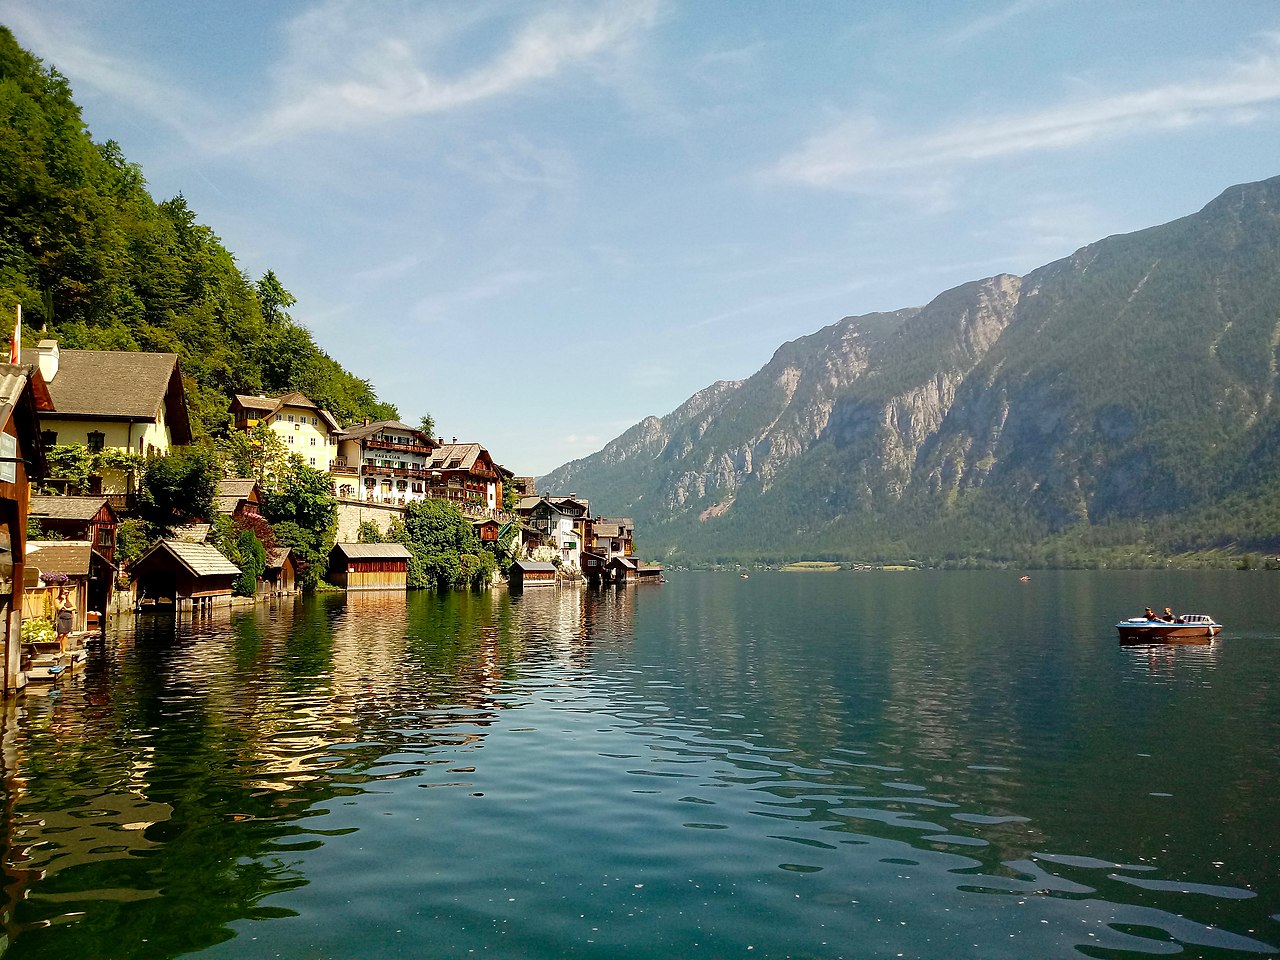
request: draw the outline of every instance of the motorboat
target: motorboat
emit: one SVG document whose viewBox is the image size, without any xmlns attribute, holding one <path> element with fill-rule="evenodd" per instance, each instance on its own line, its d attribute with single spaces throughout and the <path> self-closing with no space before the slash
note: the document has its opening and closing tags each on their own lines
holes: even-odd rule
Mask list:
<svg viewBox="0 0 1280 960">
<path fill-rule="evenodd" d="M 1172 621 L 1142 617 L 1132 618 L 1116 624 L 1121 643 L 1153 643 L 1206 642 L 1217 636 L 1223 628 L 1211 616 L 1203 614 L 1187 614 L 1176 617 Z"/>
</svg>

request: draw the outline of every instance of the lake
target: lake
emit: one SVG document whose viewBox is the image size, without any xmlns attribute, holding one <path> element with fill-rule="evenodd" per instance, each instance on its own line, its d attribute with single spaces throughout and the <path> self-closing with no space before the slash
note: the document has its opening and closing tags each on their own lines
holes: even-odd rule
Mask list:
<svg viewBox="0 0 1280 960">
<path fill-rule="evenodd" d="M 674 573 L 665 585 L 623 589 L 318 597 L 176 623 L 160 616 L 121 621 L 96 647 L 79 682 L 9 702 L 3 721 L 7 957 L 564 958 L 856 958 L 1253 957 L 1280 948 L 1280 576 L 1266 572 L 1035 572 L 1029 584 L 1006 572 Z M 1120 647 L 1113 624 L 1148 607 L 1214 614 L 1227 629 L 1208 646 Z"/>
</svg>

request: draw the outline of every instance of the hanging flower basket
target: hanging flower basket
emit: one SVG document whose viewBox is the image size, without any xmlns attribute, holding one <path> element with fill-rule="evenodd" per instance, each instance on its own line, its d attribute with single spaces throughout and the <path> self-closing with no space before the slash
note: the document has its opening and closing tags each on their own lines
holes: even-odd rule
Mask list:
<svg viewBox="0 0 1280 960">
<path fill-rule="evenodd" d="M 64 573 L 56 572 L 47 573 L 43 572 L 39 576 L 40 580 L 47 585 L 64 585 L 70 581 L 70 576 Z"/>
</svg>

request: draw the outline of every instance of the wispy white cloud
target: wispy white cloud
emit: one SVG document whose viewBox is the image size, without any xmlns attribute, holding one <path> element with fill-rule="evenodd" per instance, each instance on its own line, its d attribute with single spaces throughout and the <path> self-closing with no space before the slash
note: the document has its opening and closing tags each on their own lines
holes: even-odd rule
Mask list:
<svg viewBox="0 0 1280 960">
<path fill-rule="evenodd" d="M 38 52 L 42 60 L 72 80 L 78 95 L 91 91 L 129 105 L 132 109 L 160 122 L 188 142 L 194 142 L 213 118 L 207 105 L 177 87 L 160 72 L 149 68 L 136 58 L 108 55 L 94 39 L 92 31 L 66 10 L 10 0 L 0 0 L 0 21 L 9 27 L 26 47 Z"/>
<path fill-rule="evenodd" d="M 1255 122 L 1280 100 L 1280 38 L 1271 36 L 1264 49 L 1243 60 L 1206 70 L 1203 76 L 1141 90 L 1097 95 L 1026 113 L 967 119 L 932 131 L 896 136 L 874 118 L 859 116 L 846 117 L 780 161 L 767 173 L 770 178 L 822 188 L 857 190 L 890 178 L 926 173 L 935 176 L 961 167 L 1018 155 L 1076 147 L 1119 138 L 1180 129 L 1211 122 L 1241 124 Z"/>
<path fill-rule="evenodd" d="M 1017 18 L 1034 13 L 1038 13 L 1050 7 L 1060 5 L 1063 0 L 1013 0 L 999 9 L 987 14 L 975 17 L 941 38 L 942 46 L 957 46 L 966 44 L 984 35 L 1001 28 Z"/>
<path fill-rule="evenodd" d="M 656 17 L 658 0 L 641 0 L 624 4 L 563 3 L 538 9 L 538 13 L 523 23 L 507 25 L 501 16 L 512 8 L 480 3 L 434 9 L 417 5 L 377 6 L 346 0 L 332 0 L 299 16 L 289 26 L 286 58 L 275 71 L 276 103 L 247 136 L 250 141 L 270 142 L 306 132 L 353 128 L 455 110 L 520 92 L 574 68 L 604 60 L 650 28 Z M 458 64 L 460 50 L 486 51 L 476 62 Z M 492 34 L 506 32 L 495 45 Z"/>
<path fill-rule="evenodd" d="M 412 308 L 413 316 L 424 322 L 432 322 L 449 318 L 461 307 L 499 298 L 514 289 L 530 285 L 542 279 L 542 273 L 527 269 L 510 269 L 485 277 L 469 286 L 419 299 Z"/>
</svg>

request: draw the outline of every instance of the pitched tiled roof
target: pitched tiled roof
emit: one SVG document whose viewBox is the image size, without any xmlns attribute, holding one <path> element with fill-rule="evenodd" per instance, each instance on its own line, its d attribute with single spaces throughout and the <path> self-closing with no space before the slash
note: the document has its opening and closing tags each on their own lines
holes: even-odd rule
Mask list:
<svg viewBox="0 0 1280 960">
<path fill-rule="evenodd" d="M 71 576 L 88 576 L 93 545 L 88 541 L 27 541 L 26 564 L 37 567 L 42 573 L 62 573 Z"/>
<path fill-rule="evenodd" d="M 215 511 L 221 514 L 232 514 L 242 502 L 249 501 L 254 492 L 257 482 L 251 478 L 231 478 L 220 480 L 213 504 Z"/>
<path fill-rule="evenodd" d="M 198 543 L 207 543 L 213 526 L 209 523 L 192 523 L 174 529 L 174 539 Z"/>
<path fill-rule="evenodd" d="M 243 500 L 252 494 L 257 482 L 252 478 L 224 478 L 218 482 L 216 495 L 220 497 L 229 497 L 233 496 Z"/>
<path fill-rule="evenodd" d="M 553 563 L 539 561 L 517 560 L 514 565 L 525 572 L 554 572 L 556 568 Z"/>
<path fill-rule="evenodd" d="M 105 496 L 31 496 L 29 508 L 29 515 L 34 517 L 64 520 L 91 521 L 109 501 Z"/>
<path fill-rule="evenodd" d="M 426 469 L 437 470 L 471 470 L 483 451 L 483 447 L 478 443 L 450 443 L 442 446 L 433 452 L 431 458 L 426 465 Z"/>
<path fill-rule="evenodd" d="M 300 392 L 292 392 L 280 397 L 268 397 L 261 395 L 247 395 L 237 394 L 233 396 L 234 403 L 247 410 L 263 411 L 265 416 L 270 416 L 287 405 L 315 410 L 320 418 L 324 420 L 330 431 L 340 431 L 341 427 L 336 418 L 328 411 L 320 407 Z"/>
<path fill-rule="evenodd" d="M 176 354 L 65 349 L 59 351 L 57 373 L 47 385 L 55 410 L 43 416 L 50 419 L 83 418 L 119 419 L 139 422 L 154 421 L 163 406 L 175 444 L 190 441 L 190 427 Z M 23 362 L 37 363 L 39 353 L 33 348 L 22 353 Z"/>
<path fill-rule="evenodd" d="M 277 399 L 258 395 L 247 395 L 235 394 L 233 397 L 234 402 L 238 403 L 241 407 L 246 409 L 270 411 L 276 409 Z"/>
<path fill-rule="evenodd" d="M 164 549 L 172 555 L 195 576 L 240 575 L 240 570 L 211 545 L 177 540 L 164 540 L 151 551 Z"/>
<path fill-rule="evenodd" d="M 29 365 L 0 363 L 0 428 L 12 422 L 14 435 L 18 436 L 29 477 L 42 477 L 46 471 L 45 453 L 42 442 L 37 411 L 49 411 L 53 407 L 43 380 Z"/>
<path fill-rule="evenodd" d="M 426 446 L 435 447 L 439 445 L 433 438 L 427 436 L 419 429 L 399 421 L 388 420 L 364 424 L 359 424 L 351 426 L 343 430 L 343 439 L 362 439 L 384 430 L 399 434 L 406 434 L 419 440 L 424 441 Z"/>
<path fill-rule="evenodd" d="M 412 555 L 406 546 L 399 543 L 336 543 L 333 552 L 339 552 L 349 559 L 407 559 Z"/>
<path fill-rule="evenodd" d="M 291 548 L 285 547 L 275 547 L 266 551 L 266 570 L 277 570 L 282 568 L 286 559 L 290 557 L 291 553 Z"/>
</svg>

